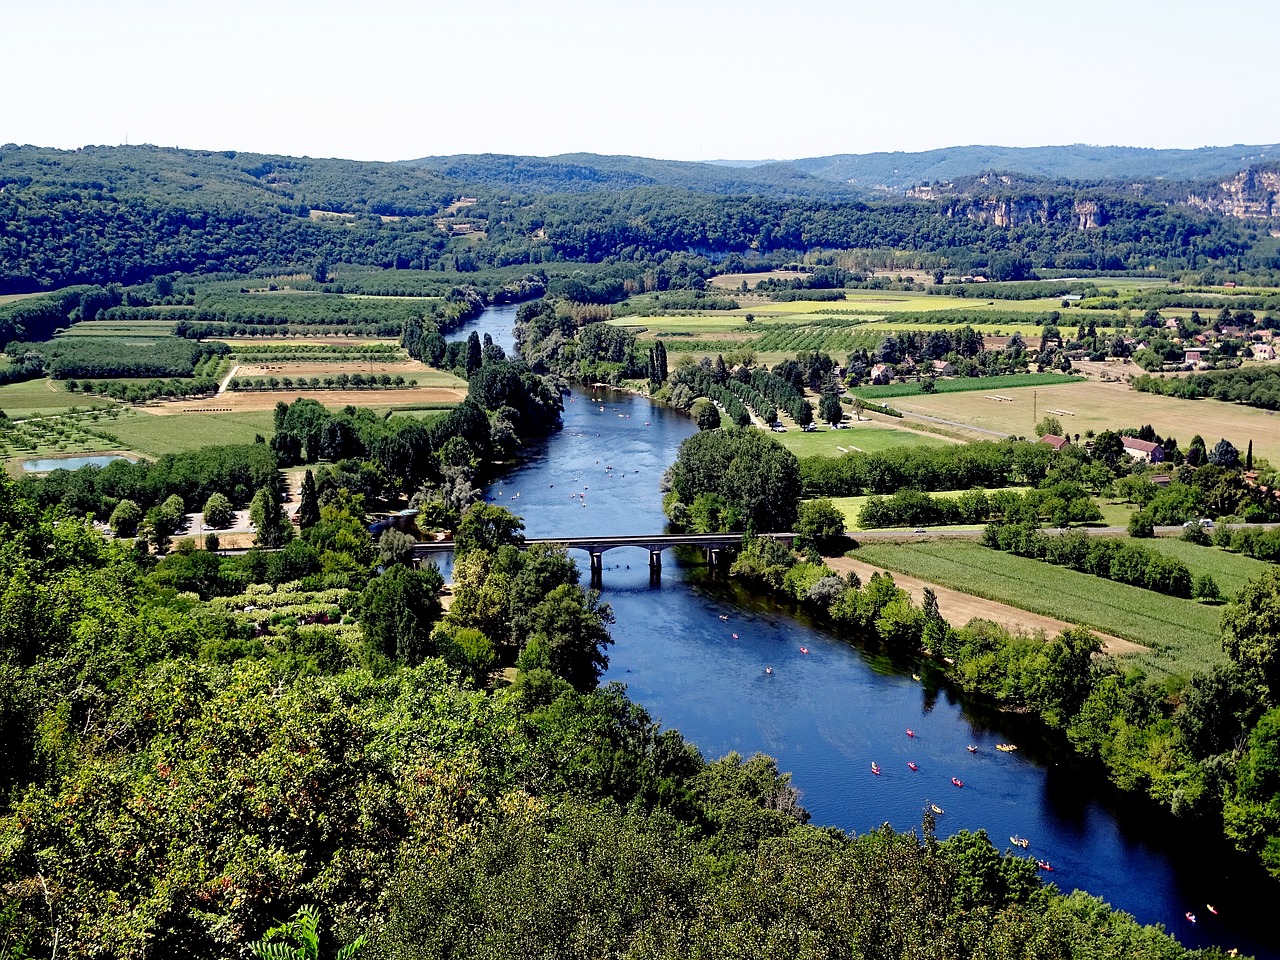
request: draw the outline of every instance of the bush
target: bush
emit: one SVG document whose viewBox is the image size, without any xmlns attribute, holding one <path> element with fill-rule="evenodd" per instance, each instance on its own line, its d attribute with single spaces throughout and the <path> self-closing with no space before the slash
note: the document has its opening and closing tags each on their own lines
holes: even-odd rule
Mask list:
<svg viewBox="0 0 1280 960">
<path fill-rule="evenodd" d="M 1143 511 L 1138 511 L 1131 516 L 1128 525 L 1128 533 L 1131 538 L 1152 538 L 1154 534 L 1154 527 L 1150 515 Z"/>
<path fill-rule="evenodd" d="M 1193 593 L 1194 598 L 1211 602 L 1219 602 L 1222 598 L 1221 591 L 1213 577 L 1207 573 L 1195 578 Z"/>
</svg>

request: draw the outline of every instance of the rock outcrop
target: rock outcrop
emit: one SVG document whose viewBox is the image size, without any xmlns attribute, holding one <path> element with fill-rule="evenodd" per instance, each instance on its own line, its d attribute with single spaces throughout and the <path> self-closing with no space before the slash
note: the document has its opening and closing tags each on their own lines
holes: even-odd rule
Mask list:
<svg viewBox="0 0 1280 960">
<path fill-rule="evenodd" d="M 1280 168 L 1253 166 L 1241 172 L 1231 179 L 1222 182 L 1214 189 L 1203 194 L 1190 194 L 1187 199 L 1188 205 L 1222 215 L 1240 218 L 1264 218 L 1280 217 Z"/>
</svg>

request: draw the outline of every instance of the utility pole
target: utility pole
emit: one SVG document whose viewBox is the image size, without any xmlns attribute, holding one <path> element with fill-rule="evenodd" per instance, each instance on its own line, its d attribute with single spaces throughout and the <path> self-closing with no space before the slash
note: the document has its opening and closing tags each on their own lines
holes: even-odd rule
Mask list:
<svg viewBox="0 0 1280 960">
<path fill-rule="evenodd" d="M 1038 392 L 1033 389 L 1033 429 L 1036 422 L 1038 422 Z"/>
</svg>

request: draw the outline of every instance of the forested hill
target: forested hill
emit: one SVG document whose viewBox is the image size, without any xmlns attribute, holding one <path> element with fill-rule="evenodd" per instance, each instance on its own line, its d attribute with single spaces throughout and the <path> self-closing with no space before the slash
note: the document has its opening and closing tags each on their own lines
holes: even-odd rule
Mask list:
<svg viewBox="0 0 1280 960">
<path fill-rule="evenodd" d="M 640 186 L 667 186 L 721 194 L 787 194 L 799 196 L 901 193 L 918 184 L 960 179 L 993 170 L 1030 177 L 1077 183 L 1110 183 L 1117 188 L 1133 181 L 1195 182 L 1231 176 L 1252 165 L 1280 158 L 1280 145 L 1209 147 L 1194 149 L 1156 149 L 1075 144 L 1027 148 L 991 146 L 960 146 L 913 153 L 897 152 L 840 155 L 737 165 L 729 162 L 700 163 L 589 154 L 569 154 L 544 158 L 493 154 L 429 157 L 407 162 L 408 166 L 423 167 L 475 187 L 500 187 L 539 192 L 581 192 L 603 189 L 627 189 Z"/>
<path fill-rule="evenodd" d="M 916 184 L 950 180 L 991 170 L 1069 181 L 1122 181 L 1158 179 L 1190 181 L 1230 176 L 1251 165 L 1280 157 L 1280 145 L 1239 145 L 1190 149 L 1163 149 L 1075 144 L 1026 148 L 991 146 L 960 146 L 913 153 L 898 152 L 838 155 L 790 161 L 793 167 L 820 179 L 845 183 L 865 191 L 887 190 L 898 194 Z"/>
<path fill-rule="evenodd" d="M 408 166 L 425 168 L 476 188 L 497 187 L 544 193 L 577 193 L 608 189 L 622 190 L 648 186 L 665 186 L 707 193 L 743 195 L 843 196 L 855 192 L 850 186 L 810 175 L 793 164 L 782 162 L 743 168 L 707 163 L 576 153 L 544 158 L 495 154 L 485 154 L 427 157 L 407 162 Z"/>
</svg>

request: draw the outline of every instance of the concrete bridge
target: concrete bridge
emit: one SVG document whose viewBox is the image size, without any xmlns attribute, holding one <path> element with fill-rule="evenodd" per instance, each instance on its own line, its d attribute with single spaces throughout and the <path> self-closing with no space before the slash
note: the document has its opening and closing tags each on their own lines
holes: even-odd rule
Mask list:
<svg viewBox="0 0 1280 960">
<path fill-rule="evenodd" d="M 603 569 L 602 558 L 606 551 L 621 548 L 638 548 L 649 550 L 651 571 L 661 571 L 661 552 L 667 548 L 683 546 L 702 549 L 710 566 L 720 565 L 722 552 L 740 547 L 743 533 L 719 533 L 714 534 L 668 534 L 555 538 L 526 538 L 523 546 L 538 544 L 554 544 L 570 549 L 584 550 L 589 554 L 592 577 L 598 577 Z M 455 545 L 452 540 L 419 543 L 414 546 L 414 559 L 421 559 L 434 553 L 453 552 Z M 759 538 L 776 540 L 790 547 L 797 535 L 793 533 L 758 534 Z"/>
</svg>

